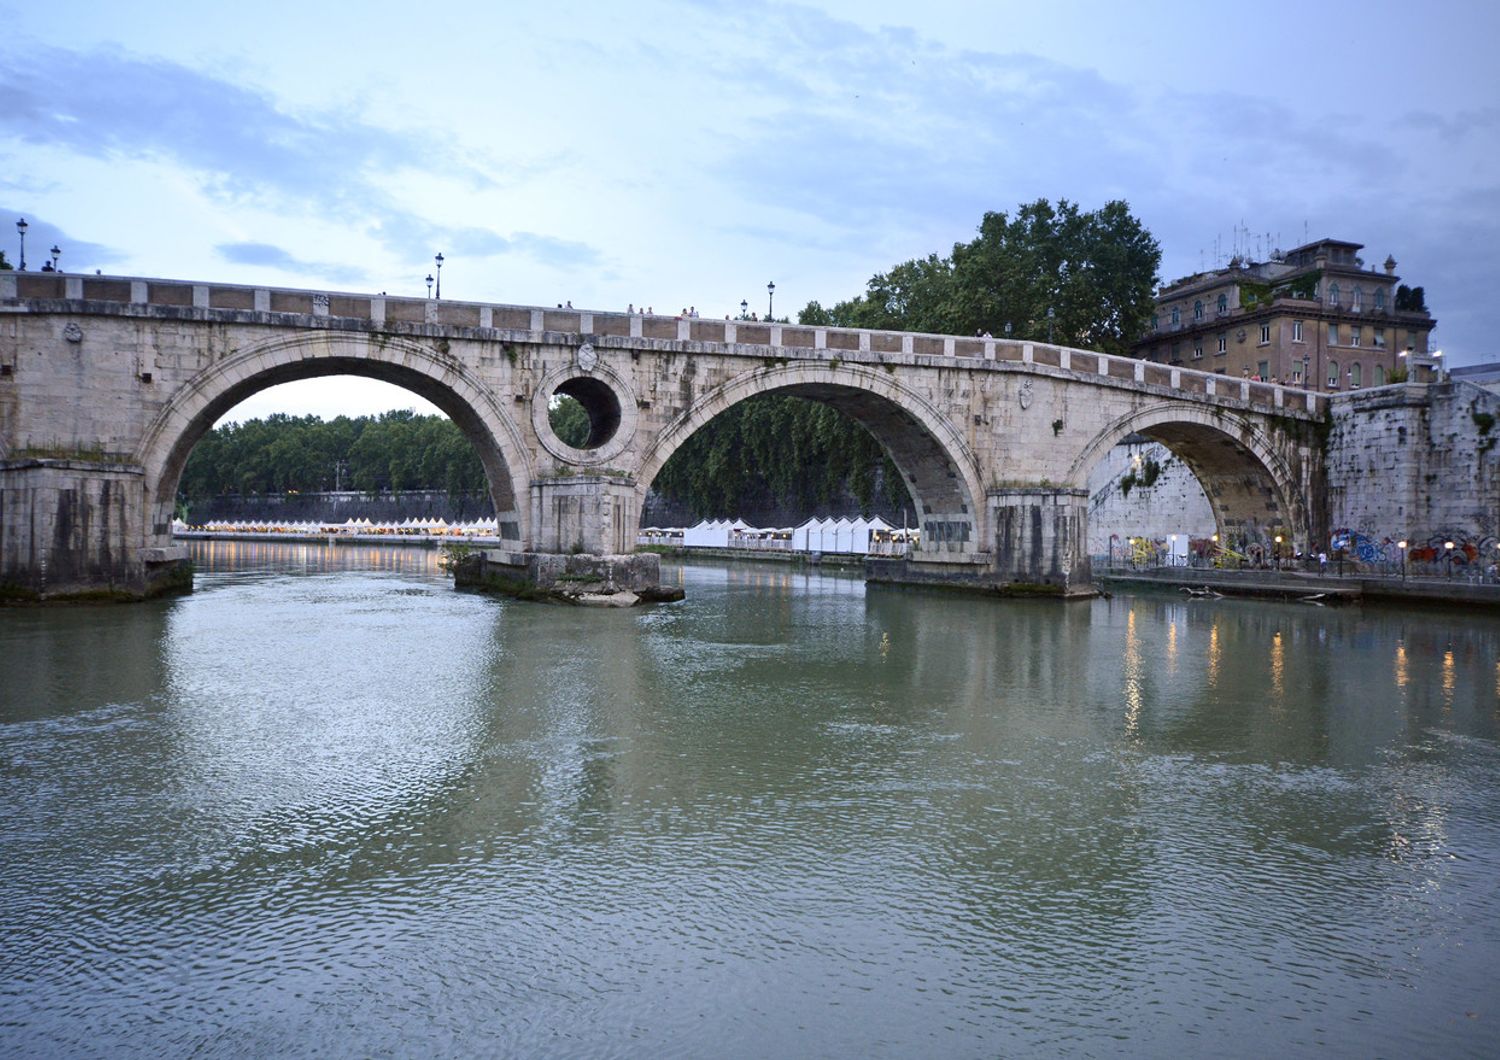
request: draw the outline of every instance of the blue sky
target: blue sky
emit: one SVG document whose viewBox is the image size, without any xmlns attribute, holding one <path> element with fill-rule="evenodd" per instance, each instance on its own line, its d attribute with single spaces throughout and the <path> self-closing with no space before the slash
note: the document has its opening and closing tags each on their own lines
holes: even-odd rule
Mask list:
<svg viewBox="0 0 1500 1060">
<path fill-rule="evenodd" d="M 776 280 L 778 313 L 857 295 L 874 272 L 972 237 L 981 215 L 1042 197 L 1072 199 L 1089 208 L 1123 197 L 1163 244 L 1162 280 L 1183 276 L 1243 248 L 1256 256 L 1326 235 L 1365 243 L 1368 262 L 1394 255 L 1404 282 L 1425 286 L 1451 364 L 1500 359 L 1486 310 L 1500 282 L 1500 83 L 1490 51 L 1500 35 L 1500 6 L 1492 3 L 1081 3 L 706 2 L 413 4 L 0 3 L 0 153 L 0 216 L 26 216 L 32 267 L 55 241 L 69 270 L 416 294 L 441 250 L 445 297 L 502 302 L 732 312 L 743 298 L 763 311 L 768 280 Z M 361 411 L 418 403 L 406 394 L 323 381 L 260 394 L 236 413 Z"/>
</svg>

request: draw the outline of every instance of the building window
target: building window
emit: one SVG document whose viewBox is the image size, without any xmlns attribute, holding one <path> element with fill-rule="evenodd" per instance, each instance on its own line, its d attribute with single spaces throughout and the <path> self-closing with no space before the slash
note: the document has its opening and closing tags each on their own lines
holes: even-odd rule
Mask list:
<svg viewBox="0 0 1500 1060">
<path fill-rule="evenodd" d="M 1362 365 L 1356 362 L 1351 365 L 1350 372 L 1350 380 L 1351 388 L 1359 388 L 1362 384 Z"/>
<path fill-rule="evenodd" d="M 1271 324 L 1262 324 L 1260 327 L 1260 344 L 1269 344 L 1271 340 Z"/>
<path fill-rule="evenodd" d="M 1363 297 L 1363 292 L 1361 286 L 1357 286 L 1353 289 L 1352 296 L 1352 307 L 1355 311 L 1359 311 L 1362 307 Z"/>
<path fill-rule="evenodd" d="M 1340 286 L 1336 283 L 1332 283 L 1329 289 L 1329 300 L 1331 304 L 1336 306 L 1340 304 Z"/>
<path fill-rule="evenodd" d="M 1417 350 L 1417 339 L 1416 332 L 1412 330 L 1406 331 L 1406 349 Z"/>
<path fill-rule="evenodd" d="M 1202 300 L 1195 300 L 1194 307 L 1194 317 L 1195 321 L 1201 321 L 1204 316 L 1204 306 Z"/>
<path fill-rule="evenodd" d="M 1171 343 L 1170 354 L 1171 364 L 1180 364 L 1180 343 Z"/>
<path fill-rule="evenodd" d="M 1303 380 L 1303 372 L 1300 362 L 1294 362 L 1292 368 L 1292 379 L 1293 383 L 1300 386 Z"/>
<path fill-rule="evenodd" d="M 1384 311 L 1386 307 L 1386 294 L 1384 288 L 1375 290 L 1374 299 L 1375 308 L 1380 311 Z"/>
<path fill-rule="evenodd" d="M 1328 389 L 1339 389 L 1339 366 L 1337 361 L 1331 360 L 1328 363 Z"/>
<path fill-rule="evenodd" d="M 1376 365 L 1374 369 L 1374 385 L 1379 386 L 1385 385 L 1386 381 L 1386 373 L 1384 367 L 1380 365 Z"/>
<path fill-rule="evenodd" d="M 1375 348 L 1382 349 L 1386 347 L 1385 336 L 1385 328 L 1375 328 L 1373 331 L 1372 343 Z"/>
<path fill-rule="evenodd" d="M 1152 330 L 1159 330 L 1159 314 L 1153 313 L 1151 317 L 1151 324 Z"/>
<path fill-rule="evenodd" d="M 1268 381 L 1270 376 L 1269 369 L 1269 362 L 1265 360 L 1260 360 L 1257 364 L 1256 378 L 1261 381 Z"/>
<path fill-rule="evenodd" d="M 1362 328 L 1359 326 L 1350 326 L 1350 333 L 1349 344 L 1356 347 L 1361 345 L 1361 336 Z"/>
<path fill-rule="evenodd" d="M 1181 321 L 1180 307 L 1175 306 L 1171 308 L 1170 314 L 1171 324 L 1174 326 L 1179 325 Z"/>
<path fill-rule="evenodd" d="M 1295 320 L 1292 324 L 1292 341 L 1297 342 L 1303 342 L 1303 321 L 1299 320 Z"/>
<path fill-rule="evenodd" d="M 1201 359 L 1203 355 L 1203 347 L 1201 342 L 1195 344 L 1194 348 L 1193 357 L 1195 359 Z"/>
<path fill-rule="evenodd" d="M 1217 354 L 1223 354 L 1227 352 L 1227 333 L 1220 333 L 1217 337 Z"/>
<path fill-rule="evenodd" d="M 1218 296 L 1217 303 L 1217 307 L 1218 315 L 1223 316 L 1228 314 L 1228 303 L 1227 294 L 1222 293 Z"/>
<path fill-rule="evenodd" d="M 1328 342 L 1330 346 L 1338 344 L 1338 325 L 1335 323 L 1330 323 L 1328 329 Z"/>
</svg>

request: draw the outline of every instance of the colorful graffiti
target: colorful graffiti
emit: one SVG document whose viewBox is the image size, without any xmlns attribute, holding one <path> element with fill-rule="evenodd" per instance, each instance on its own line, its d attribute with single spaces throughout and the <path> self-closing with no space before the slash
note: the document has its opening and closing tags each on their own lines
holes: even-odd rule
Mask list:
<svg viewBox="0 0 1500 1060">
<path fill-rule="evenodd" d="M 1400 545 L 1404 543 L 1389 535 L 1379 536 L 1350 528 L 1341 528 L 1330 536 L 1330 550 L 1367 565 L 1395 564 L 1438 564 L 1455 568 L 1476 566 L 1484 568 L 1500 563 L 1500 543 L 1494 535 L 1471 536 L 1462 532 L 1434 533 L 1425 538 L 1406 541 L 1405 556 Z"/>
</svg>

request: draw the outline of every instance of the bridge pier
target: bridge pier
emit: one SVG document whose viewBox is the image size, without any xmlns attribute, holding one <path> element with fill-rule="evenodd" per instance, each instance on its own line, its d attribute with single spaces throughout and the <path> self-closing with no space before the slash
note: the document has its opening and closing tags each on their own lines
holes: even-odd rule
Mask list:
<svg viewBox="0 0 1500 1060">
<path fill-rule="evenodd" d="M 185 547 L 151 544 L 145 531 L 144 473 L 139 466 L 69 458 L 26 458 L 0 461 L 0 600 L 100 599 L 109 598 L 139 599 L 191 588 L 191 567 Z"/>
<path fill-rule="evenodd" d="M 1091 579 L 1091 566 L 1086 547 L 1088 490 L 1038 486 L 999 488 L 988 491 L 987 500 L 995 533 L 995 576 L 998 584 L 1018 590 L 1024 587 L 1066 595 L 1094 595 Z"/>
<path fill-rule="evenodd" d="M 531 486 L 531 521 L 533 549 L 540 553 L 618 555 L 634 551 L 640 516 L 640 505 L 634 481 L 626 477 L 583 474 L 560 474 L 553 477 L 534 480 Z"/>
</svg>

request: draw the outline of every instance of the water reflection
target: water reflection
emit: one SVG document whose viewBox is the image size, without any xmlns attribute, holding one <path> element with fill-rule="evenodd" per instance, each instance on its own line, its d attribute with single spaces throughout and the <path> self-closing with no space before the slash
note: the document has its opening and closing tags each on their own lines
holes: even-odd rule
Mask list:
<svg viewBox="0 0 1500 1060">
<path fill-rule="evenodd" d="M 14 1013 L 0 1035 L 8 1053 L 609 1053 L 730 1054 L 1238 1053 L 1246 1048 L 1480 1054 L 1495 1042 L 1482 1012 L 1495 960 L 1500 866 L 1500 622 L 1140 595 L 1065 607 L 866 587 L 857 578 L 763 564 L 667 568 L 689 591 L 684 604 L 630 612 L 527 606 L 450 591 L 423 550 L 217 543 L 201 553 L 198 592 L 155 608 L 1 613 L 0 899 L 8 920 L 0 986 Z"/>
</svg>

